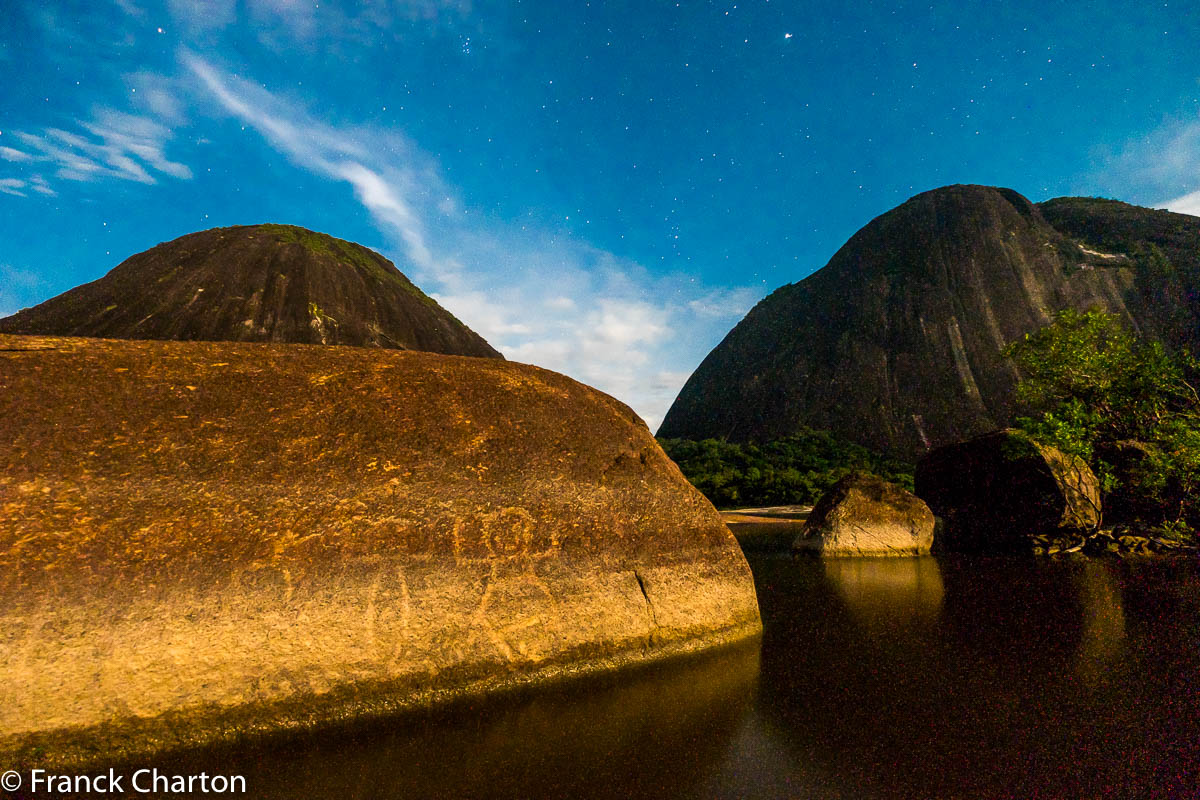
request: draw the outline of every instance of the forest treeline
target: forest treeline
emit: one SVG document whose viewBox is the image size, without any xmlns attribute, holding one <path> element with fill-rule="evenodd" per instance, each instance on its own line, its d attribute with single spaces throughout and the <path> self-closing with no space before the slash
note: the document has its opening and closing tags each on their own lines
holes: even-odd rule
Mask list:
<svg viewBox="0 0 1200 800">
<path fill-rule="evenodd" d="M 680 467 L 686 477 L 719 508 L 779 505 L 813 505 L 826 490 L 847 473 L 856 470 L 870 472 L 912 490 L 913 464 L 886 458 L 861 446 L 836 439 L 827 432 L 805 430 L 795 435 L 764 443 L 737 443 L 715 440 L 658 439 L 664 450 Z"/>
</svg>

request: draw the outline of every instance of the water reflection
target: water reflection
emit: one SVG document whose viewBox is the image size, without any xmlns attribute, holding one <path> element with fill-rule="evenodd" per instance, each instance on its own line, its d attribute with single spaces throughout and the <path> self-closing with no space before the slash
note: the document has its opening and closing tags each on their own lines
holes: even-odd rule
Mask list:
<svg viewBox="0 0 1200 800">
<path fill-rule="evenodd" d="M 694 796 L 700 798 L 810 798 L 855 797 L 853 786 L 841 776 L 825 769 L 818 760 L 797 758 L 794 752 L 791 732 L 778 728 L 770 714 L 754 708 L 744 717 L 723 761 Z"/>
<path fill-rule="evenodd" d="M 1081 569 L 1072 576 L 1080 600 L 1082 628 L 1075 660 L 1076 676 L 1090 686 L 1096 686 L 1104 681 L 1122 654 L 1125 643 L 1126 628 L 1122 593 L 1113 564 L 1097 561 L 1087 561 L 1080 565 Z"/>
<path fill-rule="evenodd" d="M 753 562 L 768 628 L 764 642 L 761 708 L 785 736 L 795 761 L 854 785 L 849 797 L 1089 797 L 1194 796 L 1200 770 L 1200 587 L 1194 563 L 942 559 L 931 580 L 914 562 L 811 563 Z M 1130 596 L 1146 613 L 1130 616 Z"/>
<path fill-rule="evenodd" d="M 176 771 L 244 774 L 254 796 L 266 798 L 375 798 L 678 797 L 705 783 L 722 762 L 753 701 L 759 670 L 758 641 L 707 657 L 669 664 L 423 717 L 396 724 L 295 739 L 268 745 L 193 754 L 173 765 Z"/>
<path fill-rule="evenodd" d="M 935 558 L 834 558 L 822 560 L 825 577 L 836 590 L 842 601 L 860 623 L 867 626 L 886 626 L 935 623 L 941 614 L 944 591 L 940 568 Z"/>
<path fill-rule="evenodd" d="M 184 769 L 246 774 L 253 796 L 270 798 L 463 797 L 835 798 L 1194 797 L 1200 769 L 1200 578 L 1195 562 L 1001 559 L 800 559 L 751 557 L 764 623 L 761 655 L 757 647 L 401 722 L 193 758 Z"/>
</svg>

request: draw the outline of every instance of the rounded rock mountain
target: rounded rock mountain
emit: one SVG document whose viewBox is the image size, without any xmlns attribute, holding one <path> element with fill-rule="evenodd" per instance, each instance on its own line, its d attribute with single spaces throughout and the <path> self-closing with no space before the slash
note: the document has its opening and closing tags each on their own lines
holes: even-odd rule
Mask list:
<svg viewBox="0 0 1200 800">
<path fill-rule="evenodd" d="M 819 270 L 800 281 L 779 288 L 753 308 L 695 370 L 666 415 L 657 435 L 667 438 L 724 439 L 740 442 L 779 439 L 804 428 L 820 430 L 894 456 L 913 459 L 938 446 L 983 434 L 1011 421 L 1018 370 L 1000 353 L 1006 344 L 1051 322 L 1056 310 L 1098 308 L 1121 315 L 1139 334 L 1174 345 L 1200 345 L 1200 218 L 1090 198 L 1065 198 L 1035 205 L 1012 189 L 957 184 L 919 194 L 866 224 Z"/>
<path fill-rule="evenodd" d="M 291 225 L 262 224 L 219 228 L 191 233 L 132 256 L 102 277 L 0 320 L 0 333 L 132 339 L 279 342 L 352 345 L 499 358 L 496 350 L 411 282 L 392 262 L 364 246 Z"/>
</svg>

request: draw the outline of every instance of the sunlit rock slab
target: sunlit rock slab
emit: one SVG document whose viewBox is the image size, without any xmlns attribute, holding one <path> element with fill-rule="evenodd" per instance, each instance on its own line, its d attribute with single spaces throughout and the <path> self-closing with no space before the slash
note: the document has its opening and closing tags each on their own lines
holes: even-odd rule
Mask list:
<svg viewBox="0 0 1200 800">
<path fill-rule="evenodd" d="M 615 399 L 553 372 L 498 360 L 346 347 L 229 343 L 122 341 L 0 335 L 0 684 L 0 752 L 6 763 L 76 764 L 389 713 L 442 700 L 660 659 L 754 637 L 761 624 L 750 569 L 719 514 L 664 455 L 641 420 Z"/>
</svg>

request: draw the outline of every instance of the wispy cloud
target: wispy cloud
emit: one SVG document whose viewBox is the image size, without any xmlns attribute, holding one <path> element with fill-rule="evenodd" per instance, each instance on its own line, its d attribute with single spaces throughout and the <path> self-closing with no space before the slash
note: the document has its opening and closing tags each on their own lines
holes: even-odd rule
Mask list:
<svg viewBox="0 0 1200 800">
<path fill-rule="evenodd" d="M 294 120 L 284 104 L 268 91 L 245 80 L 223 73 L 195 54 L 185 53 L 182 60 L 224 109 L 253 127 L 296 165 L 350 184 L 359 200 L 374 217 L 400 236 L 409 259 L 422 273 L 443 283 L 453 283 L 462 266 L 452 260 L 436 258 L 428 244 L 424 227 L 405 190 L 412 184 L 411 166 L 407 164 L 385 164 L 373 168 L 366 165 L 372 148 L 365 147 L 351 134 L 337 131 L 309 118 Z M 414 148 L 395 133 L 388 136 L 387 151 L 412 152 Z"/>
<path fill-rule="evenodd" d="M 208 0 L 202 3 L 191 0 L 167 0 L 167 7 L 175 23 L 193 36 L 213 34 L 241 25 L 253 28 L 262 44 L 281 50 L 290 44 L 312 42 L 319 39 L 328 46 L 332 38 L 352 42 L 367 42 L 381 35 L 392 35 L 398 23 L 418 23 L 425 25 L 456 22 L 466 17 L 472 10 L 471 0 L 378 0 L 374 2 L 345 4 L 317 3 L 306 0 Z"/>
<path fill-rule="evenodd" d="M 692 368 L 761 294 L 757 289 L 704 287 L 687 276 L 655 276 L 637 264 L 565 235 L 497 222 L 478 222 L 443 179 L 432 159 L 397 131 L 333 127 L 306 113 L 297 97 L 280 98 L 253 81 L 232 75 L 192 52 L 181 55 L 185 66 L 220 108 L 257 132 L 298 167 L 343 183 L 401 250 L 400 266 L 441 303 L 509 357 L 563 372 L 603 390 L 630 404 L 655 428 Z"/>
<path fill-rule="evenodd" d="M 47 181 L 40 175 L 35 174 L 30 177 L 29 182 L 30 188 L 37 193 L 47 196 L 56 196 L 57 194 L 49 185 Z"/>
<path fill-rule="evenodd" d="M 180 96 L 181 87 L 178 79 L 147 70 L 124 75 L 124 82 L 130 90 L 130 99 L 142 115 L 172 128 L 177 128 L 186 125 L 187 119 Z"/>
<path fill-rule="evenodd" d="M 1200 216 L 1200 191 L 1196 191 L 1178 197 L 1167 200 L 1160 204 L 1163 207 L 1178 213 L 1188 214 L 1196 216 Z"/>
<path fill-rule="evenodd" d="M 19 311 L 24 305 L 22 301 L 28 297 L 36 295 L 38 291 L 44 287 L 44 280 L 34 271 L 15 268 L 8 264 L 0 263 L 0 318 L 6 317 Z M 0 187 L 5 182 L 0 180 Z"/>
<path fill-rule="evenodd" d="M 12 162 L 28 162 L 33 159 L 29 154 L 7 146 L 0 146 L 0 159 Z"/>
<path fill-rule="evenodd" d="M 8 194 L 20 197 L 28 196 L 22 190 L 28 185 L 24 180 L 12 178 L 0 179 L 0 193 Z"/>
<path fill-rule="evenodd" d="M 132 0 L 115 0 L 117 6 L 126 14 L 139 20 L 146 18 L 146 11 Z"/>
<path fill-rule="evenodd" d="M 62 180 L 89 181 L 112 178 L 153 185 L 161 174 L 180 179 L 191 179 L 192 173 L 186 165 L 169 159 L 164 152 L 172 134 L 166 126 L 152 118 L 101 107 L 90 119 L 77 122 L 74 129 L 46 128 L 37 133 L 16 131 L 12 134 L 22 148 L 0 147 L 0 159 L 39 168 L 47 165 L 55 170 L 54 177 Z M 36 192 L 53 195 L 53 190 L 39 174 L 25 179 Z"/>
<path fill-rule="evenodd" d="M 1118 152 L 1101 154 L 1099 168 L 1094 178 L 1106 193 L 1122 199 L 1129 199 L 1178 212 L 1200 215 L 1200 119 L 1166 121 L 1143 136 L 1127 143 Z"/>
<path fill-rule="evenodd" d="M 26 179 L 18 178 L 6 178 L 0 179 L 0 193 L 8 194 L 21 197 L 27 197 L 26 191 L 32 191 L 47 196 L 53 196 L 57 194 L 40 175 L 33 174 Z"/>
<path fill-rule="evenodd" d="M 206 0 L 200 3 L 193 0 L 167 0 L 166 4 L 172 18 L 191 32 L 196 32 L 224 28 L 237 22 L 237 0 Z"/>
</svg>

